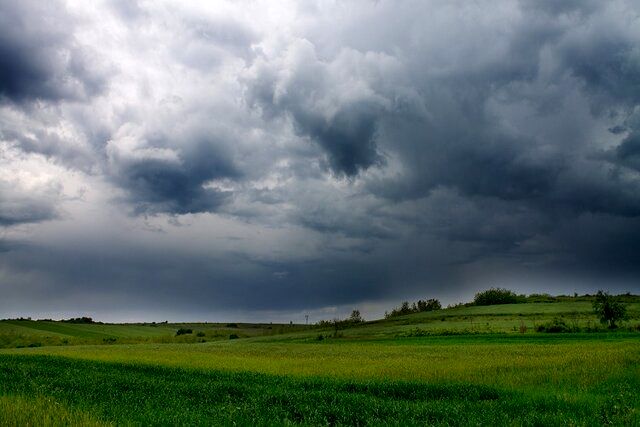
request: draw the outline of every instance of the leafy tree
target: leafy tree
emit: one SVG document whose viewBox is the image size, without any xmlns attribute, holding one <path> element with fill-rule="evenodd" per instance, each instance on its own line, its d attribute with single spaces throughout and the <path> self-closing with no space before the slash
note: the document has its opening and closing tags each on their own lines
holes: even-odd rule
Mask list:
<svg viewBox="0 0 640 427">
<path fill-rule="evenodd" d="M 364 322 L 364 318 L 361 315 L 359 310 L 355 309 L 356 310 L 353 310 L 348 320 L 349 322 L 354 323 L 362 323 Z"/>
<path fill-rule="evenodd" d="M 617 301 L 616 298 L 603 291 L 599 290 L 595 297 L 595 301 L 593 303 L 593 311 L 599 316 L 601 324 L 608 324 L 609 329 L 614 329 L 617 327 L 616 322 L 624 320 L 627 318 L 626 307 L 625 305 Z"/>
<path fill-rule="evenodd" d="M 433 311 L 438 310 L 442 308 L 441 303 L 436 299 L 429 299 L 425 301 L 419 300 L 417 304 L 419 313 L 420 312 L 429 311 Z"/>
<path fill-rule="evenodd" d="M 477 293 L 474 298 L 474 304 L 479 306 L 483 306 L 501 304 L 512 304 L 520 302 L 519 297 L 512 291 L 507 289 L 501 288 L 492 288 L 487 290 Z"/>
<path fill-rule="evenodd" d="M 399 307 L 393 308 L 391 312 L 385 312 L 385 318 L 389 318 L 397 316 L 407 315 L 408 314 L 421 312 L 438 310 L 442 308 L 439 300 L 435 299 L 428 299 L 427 301 L 419 300 L 411 304 L 407 301 L 404 301 Z"/>
<path fill-rule="evenodd" d="M 399 310 L 401 314 L 408 314 L 412 312 L 408 301 L 404 301 L 401 305 L 400 310 Z"/>
</svg>

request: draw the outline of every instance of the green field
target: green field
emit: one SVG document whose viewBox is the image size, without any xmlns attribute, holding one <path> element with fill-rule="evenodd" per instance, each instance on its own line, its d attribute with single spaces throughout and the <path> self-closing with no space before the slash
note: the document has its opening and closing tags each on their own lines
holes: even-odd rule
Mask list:
<svg viewBox="0 0 640 427">
<path fill-rule="evenodd" d="M 150 342 L 159 343 L 191 343 L 227 339 L 232 333 L 241 338 L 261 336 L 268 336 L 302 330 L 305 326 L 297 325 L 244 324 L 235 324 L 197 323 L 123 324 L 79 324 L 50 321 L 15 320 L 1 320 L 0 325 L 0 348 L 10 348 L 91 344 L 140 343 Z M 176 331 L 181 328 L 188 328 L 193 330 L 192 334 L 176 336 Z"/>
<path fill-rule="evenodd" d="M 0 333 L 47 337 L 68 337 L 95 343 L 0 349 L 0 424 L 19 425 L 221 424 L 402 425 L 640 425 L 640 340 L 638 303 L 628 304 L 629 320 L 617 331 L 599 330 L 589 302 L 578 301 L 478 307 L 462 307 L 415 314 L 339 329 L 278 325 L 189 324 L 195 333 L 202 332 L 199 342 L 176 342 L 175 331 L 186 324 L 132 325 L 85 325 L 22 321 L 0 322 Z M 589 332 L 555 334 L 535 332 L 535 326 L 555 318 L 586 327 Z M 228 340 L 228 335 L 234 331 L 247 338 Z M 430 333 L 423 336 L 410 336 L 416 329 Z M 106 344 L 100 334 L 117 339 Z M 530 325 L 523 333 L 520 325 Z"/>
</svg>

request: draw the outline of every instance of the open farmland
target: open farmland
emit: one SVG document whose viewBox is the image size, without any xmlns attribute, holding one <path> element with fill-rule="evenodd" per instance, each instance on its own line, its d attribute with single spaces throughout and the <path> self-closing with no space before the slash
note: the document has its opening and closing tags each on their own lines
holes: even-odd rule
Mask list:
<svg viewBox="0 0 640 427">
<path fill-rule="evenodd" d="M 588 302 L 574 302 L 517 304 L 482 307 L 461 307 L 407 315 L 339 329 L 278 325 L 174 324 L 147 325 L 73 325 L 54 322 L 2 321 L 2 331 L 14 333 L 31 328 L 43 337 L 76 334 L 90 340 L 103 333 L 120 341 L 87 345 L 63 345 L 5 349 L 0 352 L 0 422 L 12 424 L 40 423 L 98 425 L 137 423 L 144 424 L 252 424 L 263 425 L 293 423 L 321 425 L 346 424 L 535 425 L 593 425 L 608 424 L 631 425 L 640 423 L 640 338 L 637 302 L 628 303 L 629 319 L 618 332 L 594 329 L 590 332 L 553 334 L 535 332 L 533 322 L 542 323 L 558 318 L 595 328 L 596 322 Z M 188 326 L 194 331 L 186 336 L 196 338 L 196 332 L 206 332 L 199 342 L 170 342 L 185 336 L 175 336 L 176 330 Z M 228 340 L 229 331 L 244 333 L 246 338 Z M 524 333 L 516 327 L 523 323 L 532 324 Z M 426 335 L 412 336 L 410 331 L 431 331 Z"/>
<path fill-rule="evenodd" d="M 81 324 L 51 321 L 17 320 L 1 320 L 0 325 L 0 348 L 34 347 L 58 345 L 134 343 L 152 342 L 157 343 L 190 343 L 226 339 L 232 334 L 242 338 L 279 334 L 303 329 L 303 326 L 295 325 L 201 323 L 113 324 L 91 323 Z M 191 334 L 175 335 L 180 328 L 192 330 Z"/>
<path fill-rule="evenodd" d="M 510 304 L 487 306 L 463 306 L 434 311 L 418 313 L 367 322 L 353 327 L 342 328 L 336 331 L 329 327 L 320 327 L 313 325 L 288 324 L 208 323 L 80 324 L 46 321 L 22 320 L 0 320 L 0 348 L 33 347 L 57 345 L 162 343 L 201 343 L 228 339 L 232 334 L 239 338 L 253 338 L 271 341 L 280 340 L 313 341 L 319 338 L 372 339 L 394 339 L 418 335 L 485 334 L 521 334 L 523 326 L 527 335 L 534 334 L 537 326 L 559 319 L 580 329 L 595 331 L 606 329 L 599 323 L 590 301 L 565 301 L 549 303 Z M 640 327 L 640 302 L 638 297 L 631 297 L 626 305 L 628 318 L 623 327 L 633 330 Z M 193 333 L 176 336 L 176 332 L 181 328 L 190 329 Z"/>
</svg>

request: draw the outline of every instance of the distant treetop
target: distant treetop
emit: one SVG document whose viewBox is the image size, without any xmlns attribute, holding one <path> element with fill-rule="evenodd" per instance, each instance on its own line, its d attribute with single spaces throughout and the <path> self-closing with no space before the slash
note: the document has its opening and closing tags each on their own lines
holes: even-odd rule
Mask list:
<svg viewBox="0 0 640 427">
<path fill-rule="evenodd" d="M 502 288 L 490 288 L 490 289 L 476 293 L 473 303 L 474 305 L 483 306 L 502 304 L 512 304 L 521 302 L 525 302 L 526 299 L 524 295 L 520 296 L 515 294 L 513 291 Z"/>
</svg>

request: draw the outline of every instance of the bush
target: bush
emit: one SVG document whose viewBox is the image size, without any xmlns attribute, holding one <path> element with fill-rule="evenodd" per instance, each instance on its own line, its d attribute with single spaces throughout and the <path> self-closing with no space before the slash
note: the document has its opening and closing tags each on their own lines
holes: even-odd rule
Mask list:
<svg viewBox="0 0 640 427">
<path fill-rule="evenodd" d="M 536 332 L 559 333 L 574 332 L 573 328 L 566 324 L 564 320 L 558 318 L 554 318 L 552 321 L 545 324 L 538 325 L 536 328 Z"/>
<path fill-rule="evenodd" d="M 228 323 L 227 322 L 226 327 L 231 328 L 238 328 L 238 325 L 235 323 Z"/>
<path fill-rule="evenodd" d="M 197 333 L 196 336 L 199 337 L 205 337 L 205 333 L 201 331 Z"/>
<path fill-rule="evenodd" d="M 241 338 L 236 334 L 230 334 L 229 337 L 230 340 L 235 339 Z"/>
<path fill-rule="evenodd" d="M 524 323 L 525 322 L 521 322 L 520 326 L 519 327 L 519 332 L 522 334 L 526 333 L 528 328 L 527 327 Z"/>
<path fill-rule="evenodd" d="M 188 334 L 192 334 L 193 333 L 192 329 L 186 328 L 181 328 L 177 330 L 176 335 L 177 336 Z"/>
<path fill-rule="evenodd" d="M 522 298 L 521 298 L 512 291 L 502 288 L 492 288 L 475 294 L 473 304 L 479 306 L 483 306 L 503 304 L 512 304 L 516 303 L 521 302 Z"/>
</svg>

